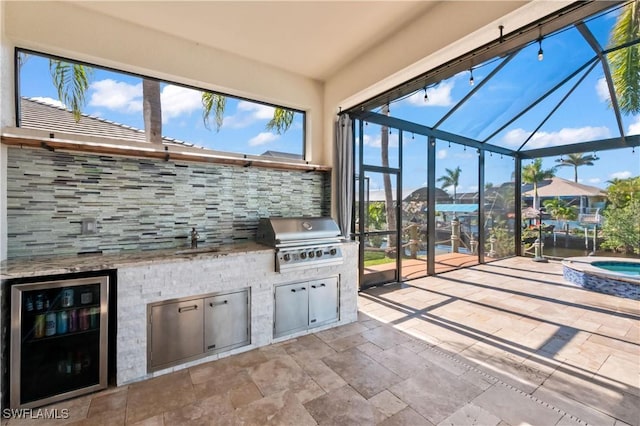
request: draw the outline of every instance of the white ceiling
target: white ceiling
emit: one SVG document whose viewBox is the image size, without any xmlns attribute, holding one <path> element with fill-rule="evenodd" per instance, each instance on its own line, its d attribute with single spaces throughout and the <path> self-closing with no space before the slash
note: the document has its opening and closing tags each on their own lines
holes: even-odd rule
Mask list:
<svg viewBox="0 0 640 426">
<path fill-rule="evenodd" d="M 330 1 L 312 1 L 308 0 L 286 1 L 235 1 L 71 1 L 78 6 L 198 43 L 281 68 L 294 73 L 325 82 L 330 76 L 348 63 L 401 29 L 415 18 L 424 14 L 440 2 L 436 1 Z"/>
</svg>

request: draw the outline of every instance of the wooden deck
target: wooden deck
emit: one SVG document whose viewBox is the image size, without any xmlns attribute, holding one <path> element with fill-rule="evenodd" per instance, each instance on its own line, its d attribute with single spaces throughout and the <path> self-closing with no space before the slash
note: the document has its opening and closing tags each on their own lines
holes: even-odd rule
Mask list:
<svg viewBox="0 0 640 426">
<path fill-rule="evenodd" d="M 478 256 L 460 253 L 447 253 L 436 256 L 435 261 L 435 270 L 436 274 L 453 270 L 463 267 L 473 266 L 478 264 Z M 426 276 L 427 270 L 426 259 L 402 259 L 402 279 L 407 280 Z M 365 267 L 364 274 L 371 273 L 395 269 L 395 263 L 390 263 L 382 264 Z"/>
</svg>

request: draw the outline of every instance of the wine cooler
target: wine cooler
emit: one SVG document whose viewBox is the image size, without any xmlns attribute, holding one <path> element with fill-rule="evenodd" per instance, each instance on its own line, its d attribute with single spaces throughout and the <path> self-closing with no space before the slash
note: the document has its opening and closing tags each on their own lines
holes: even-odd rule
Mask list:
<svg viewBox="0 0 640 426">
<path fill-rule="evenodd" d="M 108 303 L 109 280 L 107 276 L 71 279 L 12 285 L 11 290 L 11 306 L 10 403 L 13 408 L 32 408 L 102 389 L 107 387 Z"/>
</svg>

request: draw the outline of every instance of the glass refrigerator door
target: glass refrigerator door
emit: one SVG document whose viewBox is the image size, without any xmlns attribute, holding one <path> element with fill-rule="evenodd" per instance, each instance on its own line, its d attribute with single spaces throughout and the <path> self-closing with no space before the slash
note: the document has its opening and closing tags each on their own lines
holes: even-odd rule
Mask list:
<svg viewBox="0 0 640 426">
<path fill-rule="evenodd" d="M 107 375 L 107 337 L 108 277 L 103 277 L 87 278 L 14 285 L 12 289 L 12 379 L 11 406 L 16 407 L 33 407 L 68 398 L 106 387 Z"/>
</svg>

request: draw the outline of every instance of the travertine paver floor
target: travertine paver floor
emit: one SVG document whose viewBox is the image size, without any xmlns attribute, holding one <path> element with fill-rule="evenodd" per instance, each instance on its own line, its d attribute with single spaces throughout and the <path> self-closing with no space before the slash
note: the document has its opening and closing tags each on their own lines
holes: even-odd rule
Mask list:
<svg viewBox="0 0 640 426">
<path fill-rule="evenodd" d="M 360 313 L 358 322 L 204 364 L 164 376 L 59 403 L 49 408 L 69 408 L 70 418 L 61 422 L 78 424 L 213 425 L 307 425 L 324 424 L 347 425 L 613 425 L 640 425 L 640 302 L 584 291 L 563 281 L 560 263 L 537 264 L 526 258 L 513 258 L 409 282 L 374 288 L 360 294 Z M 47 424 L 42 419 L 30 422 L 11 420 L 8 424 Z"/>
</svg>

